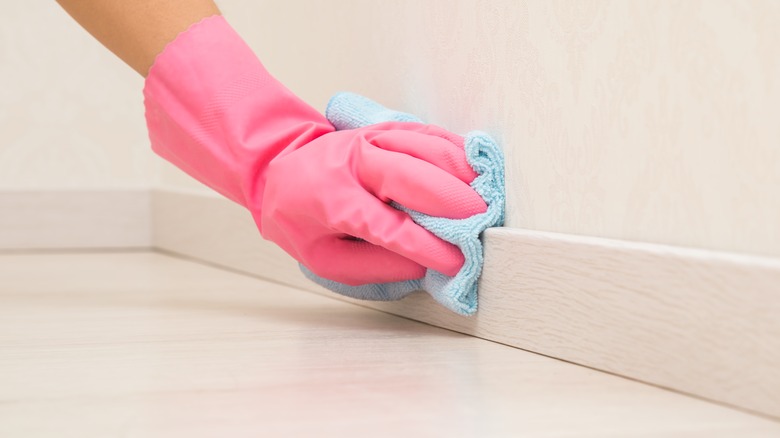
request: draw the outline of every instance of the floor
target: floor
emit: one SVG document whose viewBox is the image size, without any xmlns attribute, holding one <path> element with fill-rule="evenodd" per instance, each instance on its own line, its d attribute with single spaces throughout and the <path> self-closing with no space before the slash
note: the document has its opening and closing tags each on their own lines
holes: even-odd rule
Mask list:
<svg viewBox="0 0 780 438">
<path fill-rule="evenodd" d="M 0 253 L 0 437 L 251 437 L 264 436 L 579 437 L 779 437 L 780 423 L 676 393 L 549 358 L 187 260 L 152 252 Z"/>
</svg>

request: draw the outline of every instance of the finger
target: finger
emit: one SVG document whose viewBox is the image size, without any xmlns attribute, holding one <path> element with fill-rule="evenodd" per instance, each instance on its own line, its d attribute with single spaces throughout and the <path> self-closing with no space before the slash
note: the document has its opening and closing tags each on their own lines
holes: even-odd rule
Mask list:
<svg viewBox="0 0 780 438">
<path fill-rule="evenodd" d="M 425 161 L 402 153 L 392 152 L 378 148 L 368 147 L 361 149 L 360 160 L 356 170 L 361 183 L 377 197 L 385 201 L 392 200 L 406 207 L 432 216 L 456 219 L 466 218 L 486 211 L 487 207 L 483 198 L 466 183 L 444 170 Z"/>
<path fill-rule="evenodd" d="M 382 283 L 412 280 L 422 278 L 425 274 L 425 267 L 394 252 L 366 241 L 334 237 L 322 240 L 311 256 L 312 266 L 306 266 L 319 276 L 353 286 L 375 283 Z"/>
<path fill-rule="evenodd" d="M 413 222 L 407 214 L 392 207 L 365 191 L 357 190 L 351 195 L 351 202 L 336 213 L 332 225 L 337 231 L 366 240 L 370 243 L 383 247 L 419 264 L 453 277 L 461 268 L 465 260 L 459 248 L 437 237 L 427 230 Z"/>
<path fill-rule="evenodd" d="M 469 183 L 473 181 L 477 174 L 468 163 L 464 150 L 462 137 L 455 135 L 435 126 L 410 123 L 401 123 L 397 123 L 374 125 L 384 129 L 366 132 L 366 138 L 371 144 L 386 150 L 403 153 L 428 162 L 448 172 L 464 182 Z"/>
</svg>

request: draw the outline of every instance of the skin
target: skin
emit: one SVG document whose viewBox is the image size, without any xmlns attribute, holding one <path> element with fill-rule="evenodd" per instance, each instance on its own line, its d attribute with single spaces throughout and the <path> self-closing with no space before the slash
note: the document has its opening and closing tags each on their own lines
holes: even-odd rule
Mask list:
<svg viewBox="0 0 780 438">
<path fill-rule="evenodd" d="M 212 0 L 57 0 L 60 5 L 84 28 L 107 48 L 140 74 L 145 77 L 158 54 L 180 33 L 203 18 L 220 14 L 218 7 Z"/>
</svg>

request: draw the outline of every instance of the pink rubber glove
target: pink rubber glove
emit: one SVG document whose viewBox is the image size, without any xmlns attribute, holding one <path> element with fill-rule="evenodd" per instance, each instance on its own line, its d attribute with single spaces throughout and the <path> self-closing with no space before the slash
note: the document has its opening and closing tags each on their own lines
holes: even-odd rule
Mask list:
<svg viewBox="0 0 780 438">
<path fill-rule="evenodd" d="M 256 56 L 221 16 L 213 16 L 191 26 L 164 49 L 152 65 L 144 89 L 147 125 L 154 151 L 192 176 L 250 210 L 263 237 L 273 241 L 319 276 L 353 285 L 422 278 L 427 267 L 453 276 L 464 263 L 460 250 L 412 222 L 408 215 L 387 205 L 390 200 L 431 215 L 453 218 L 464 218 L 487 210 L 482 198 L 467 185 L 476 176 L 465 160 L 462 138 L 435 126 L 413 123 L 384 123 L 360 129 L 337 132 L 323 116 L 295 96 L 266 71 Z"/>
</svg>

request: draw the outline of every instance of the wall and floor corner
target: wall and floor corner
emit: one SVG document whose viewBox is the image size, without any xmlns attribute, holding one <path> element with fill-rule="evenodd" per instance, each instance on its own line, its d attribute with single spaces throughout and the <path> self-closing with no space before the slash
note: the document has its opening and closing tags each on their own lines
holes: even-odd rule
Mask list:
<svg viewBox="0 0 780 438">
<path fill-rule="evenodd" d="M 350 89 L 458 132 L 482 128 L 501 140 L 507 156 L 508 229 L 486 234 L 486 266 L 479 317 L 468 321 L 442 313 L 424 296 L 375 307 L 427 322 L 774 415 L 780 415 L 780 358 L 775 351 L 780 329 L 773 316 L 780 311 L 778 265 L 780 249 L 780 131 L 771 116 L 780 112 L 780 33 L 773 24 L 780 18 L 780 5 L 771 1 L 731 2 L 633 2 L 399 1 L 389 7 L 383 2 L 354 0 L 339 3 L 298 1 L 263 5 L 265 15 L 238 12 L 253 10 L 246 2 L 222 2 L 226 14 L 279 79 L 320 109 L 335 91 Z M 167 165 L 161 171 L 161 190 L 155 193 L 156 243 L 165 248 L 307 288 L 293 265 L 251 237 L 253 227 L 227 207 L 207 224 L 221 223 L 214 231 L 190 222 L 185 228 L 173 221 L 188 204 L 203 217 L 217 215 L 219 201 L 202 198 L 200 207 L 175 190 L 198 188 Z"/>
<path fill-rule="evenodd" d="M 772 117 L 780 111 L 780 57 L 779 4 L 770 1 L 681 3 L 631 2 L 401 1 L 393 3 L 353 0 L 332 3 L 301 0 L 281 2 L 220 1 L 222 10 L 273 73 L 299 95 L 320 109 L 335 91 L 352 90 L 459 132 L 482 128 L 497 137 L 506 149 L 509 199 L 507 229 L 486 233 L 486 265 L 480 315 L 468 320 L 446 314 L 422 294 L 399 303 L 371 305 L 393 313 L 775 416 L 780 418 L 780 359 L 778 355 L 780 287 L 780 131 Z M 83 32 L 53 3 L 36 7 L 10 6 L 1 19 L 0 73 L 16 86 L 0 90 L 0 218 L 2 247 L 155 247 L 322 293 L 301 278 L 293 260 L 259 238 L 249 217 L 148 152 L 140 96 L 142 81 Z M 73 224 L 66 238 L 58 228 L 68 216 Z"/>
<path fill-rule="evenodd" d="M 74 22 L 54 1 L 31 4 L 11 3 L 4 5 L 0 20 L 0 78 L 4 79 L 0 92 L 0 228 L 0 246 L 33 248 L 48 247 L 144 247 L 150 244 L 149 220 L 149 192 L 158 171 L 144 131 L 142 102 L 139 96 L 143 81 Z"/>
</svg>

